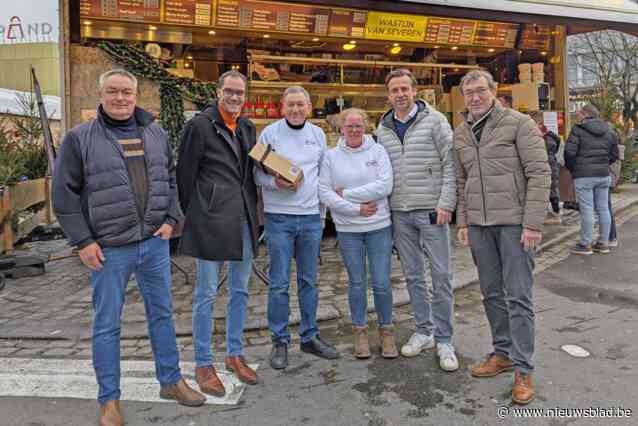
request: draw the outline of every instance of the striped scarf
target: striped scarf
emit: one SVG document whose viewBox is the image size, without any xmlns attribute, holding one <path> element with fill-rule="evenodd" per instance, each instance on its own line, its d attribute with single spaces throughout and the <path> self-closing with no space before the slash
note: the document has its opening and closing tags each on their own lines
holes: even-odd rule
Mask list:
<svg viewBox="0 0 638 426">
<path fill-rule="evenodd" d="M 477 142 L 480 142 L 483 130 L 488 119 L 491 113 L 495 109 L 493 104 L 492 107 L 480 118 L 474 122 L 469 122 L 470 126 L 473 133 Z"/>
</svg>

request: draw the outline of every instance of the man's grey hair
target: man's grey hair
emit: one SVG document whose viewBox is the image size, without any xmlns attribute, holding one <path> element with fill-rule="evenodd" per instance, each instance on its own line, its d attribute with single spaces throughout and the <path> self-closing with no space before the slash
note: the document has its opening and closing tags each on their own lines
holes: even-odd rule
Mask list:
<svg viewBox="0 0 638 426">
<path fill-rule="evenodd" d="M 101 74 L 98 79 L 98 86 L 99 90 L 103 89 L 107 79 L 113 76 L 118 75 L 126 77 L 132 81 L 135 90 L 137 91 L 138 84 L 138 80 L 133 74 L 126 70 L 122 69 L 112 69 Z"/>
<path fill-rule="evenodd" d="M 600 117 L 600 113 L 598 109 L 593 104 L 589 103 L 587 103 L 582 107 L 581 112 L 582 115 L 588 118 L 598 118 Z"/>
<path fill-rule="evenodd" d="M 247 77 L 240 72 L 236 70 L 233 69 L 225 72 L 220 76 L 218 81 L 217 86 L 218 89 L 222 89 L 224 85 L 225 79 L 230 77 L 235 78 L 239 78 L 243 81 L 246 88 L 248 87 L 248 82 Z"/>
<path fill-rule="evenodd" d="M 462 95 L 464 85 L 468 82 L 476 81 L 483 78 L 487 81 L 489 89 L 495 90 L 497 86 L 492 75 L 488 72 L 484 70 L 478 69 L 474 69 L 469 72 L 463 76 L 461 80 L 459 86 Z"/>
<path fill-rule="evenodd" d="M 307 103 L 310 104 L 311 102 L 310 96 L 306 89 L 300 86 L 289 86 L 284 92 L 282 96 L 282 98 L 284 101 L 287 95 L 301 93 L 303 94 L 305 98 Z"/>
</svg>

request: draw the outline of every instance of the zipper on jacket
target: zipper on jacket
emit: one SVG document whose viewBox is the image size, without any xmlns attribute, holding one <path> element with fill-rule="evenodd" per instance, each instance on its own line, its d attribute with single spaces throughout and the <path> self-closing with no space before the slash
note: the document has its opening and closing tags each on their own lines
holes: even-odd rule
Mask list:
<svg viewBox="0 0 638 426">
<path fill-rule="evenodd" d="M 136 219 L 139 223 L 140 227 L 140 242 L 143 237 L 143 216 L 141 221 L 140 221 L 138 209 L 136 205 L 135 210 L 137 214 L 135 215 Z M 105 129 L 112 142 L 117 146 L 121 147 L 119 141 L 117 140 L 109 129 Z M 134 203 L 136 203 L 132 183 L 127 171 L 127 181 L 131 195 L 133 196 Z M 137 129 L 140 130 L 140 139 L 144 147 L 143 133 L 142 133 L 145 128 L 141 127 Z M 126 160 L 123 154 L 123 147 L 121 152 L 119 149 L 118 152 L 121 155 L 126 167 Z M 147 165 L 147 184 L 148 184 L 148 163 Z M 146 154 L 145 156 L 145 164 L 148 160 Z M 147 191 L 150 191 L 150 185 L 147 185 L 148 186 Z M 148 199 L 147 201 L 147 208 L 148 206 Z"/>
<path fill-rule="evenodd" d="M 144 133 L 147 127 L 139 127 L 140 138 L 144 152 L 144 156 L 146 168 L 145 173 L 146 173 L 147 189 L 146 200 L 146 204 L 142 213 L 140 223 L 140 240 L 144 239 L 144 221 L 151 199 L 151 194 L 150 194 L 152 183 L 149 178 L 150 159 L 146 152 L 146 143 L 144 137 Z M 169 186 L 169 201 L 170 199 L 170 184 Z M 129 176 L 129 185 L 131 185 L 130 178 Z M 169 184 L 170 182 L 170 172 L 169 174 Z M 170 145 L 167 149 L 171 149 Z M 169 164 L 167 168 L 171 168 Z M 170 200 L 169 202 L 169 209 L 170 207 Z"/>
<path fill-rule="evenodd" d="M 475 146 L 479 171 L 479 177 L 481 185 L 482 201 L 483 212 L 485 223 L 486 224 L 488 223 L 487 219 L 486 196 L 482 173 L 482 169 L 480 159 L 479 144 L 470 126 L 470 133 Z M 467 199 L 466 202 L 467 204 Z"/>
<path fill-rule="evenodd" d="M 396 137 L 401 145 L 401 170 L 403 170 L 404 161 L 405 147 L 405 141 L 407 140 L 408 132 L 416 125 L 418 117 L 419 112 L 418 111 L 414 121 L 405 131 L 403 141 L 399 138 L 398 134 L 395 130 L 385 126 L 387 129 L 394 133 Z M 405 181 L 403 178 L 404 173 L 402 173 L 401 187 L 403 188 Z M 402 207 L 407 209 L 407 203 L 404 203 Z"/>
</svg>

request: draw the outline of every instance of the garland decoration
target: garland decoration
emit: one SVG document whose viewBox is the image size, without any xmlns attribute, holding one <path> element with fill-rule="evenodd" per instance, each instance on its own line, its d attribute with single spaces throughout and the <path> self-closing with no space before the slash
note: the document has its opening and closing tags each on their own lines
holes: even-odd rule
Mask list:
<svg viewBox="0 0 638 426">
<path fill-rule="evenodd" d="M 158 61 L 150 56 L 139 46 L 126 44 L 117 44 L 106 41 L 101 41 L 96 46 L 102 50 L 115 62 L 123 65 L 125 69 L 138 77 L 142 77 L 159 84 L 160 92 L 160 123 L 163 129 L 168 133 L 169 141 L 174 150 L 177 148 L 181 134 L 185 124 L 183 99 L 187 99 L 196 105 L 200 110 L 205 108 L 211 100 L 216 99 L 216 88 L 215 84 L 191 78 L 174 76 L 164 69 Z"/>
</svg>

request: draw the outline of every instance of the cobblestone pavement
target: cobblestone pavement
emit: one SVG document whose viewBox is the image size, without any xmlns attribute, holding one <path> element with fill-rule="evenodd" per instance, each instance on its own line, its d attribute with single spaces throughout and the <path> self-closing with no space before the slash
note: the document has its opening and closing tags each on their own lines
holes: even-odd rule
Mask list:
<svg viewBox="0 0 638 426">
<path fill-rule="evenodd" d="M 24 251 L 53 257 L 46 265 L 47 273 L 41 276 L 8 281 L 5 289 L 0 292 L 0 357 L 87 358 L 91 356 L 91 294 L 88 271 L 72 253 L 65 240 L 28 244 Z M 319 305 L 318 318 L 323 336 L 340 344 L 350 344 L 350 320 L 347 299 L 347 275 L 334 237 L 326 237 L 322 244 L 321 266 L 319 272 Z M 183 360 L 192 360 L 191 311 L 192 293 L 195 277 L 195 262 L 188 257 L 174 256 L 173 283 L 174 317 Z M 123 313 L 122 344 L 122 357 L 130 359 L 149 359 L 152 355 L 147 333 L 143 302 L 133 281 L 129 286 L 127 300 Z M 562 224 L 547 225 L 545 233 L 545 245 L 536 260 L 538 272 L 567 257 L 578 228 L 578 212 L 566 210 L 562 216 Z M 249 311 L 244 338 L 247 350 L 268 350 L 270 341 L 266 320 L 267 286 L 253 274 L 250 284 Z M 396 254 L 393 258 L 392 285 L 394 290 L 395 322 L 409 328 L 412 318 L 407 291 Z M 453 260 L 455 275 L 455 288 L 462 288 L 478 279 L 469 251 L 455 242 L 453 246 Z M 216 351 L 225 351 L 224 332 L 227 295 L 225 285 L 219 292 L 214 311 L 215 321 L 214 347 Z M 638 202 L 638 185 L 625 185 L 619 193 L 613 195 L 615 211 L 626 210 L 616 217 L 622 223 L 634 210 L 629 208 Z M 456 305 L 480 303 L 480 296 L 475 286 L 456 292 Z M 294 279 L 290 288 L 291 317 L 293 343 L 297 342 L 295 324 L 299 323 L 299 312 Z M 268 260 L 263 246 L 256 262 L 258 268 L 265 268 Z M 373 310 L 372 295 L 369 291 L 369 311 Z M 376 320 L 375 314 L 370 313 L 370 323 Z M 294 266 L 291 276 L 295 277 Z"/>
</svg>

